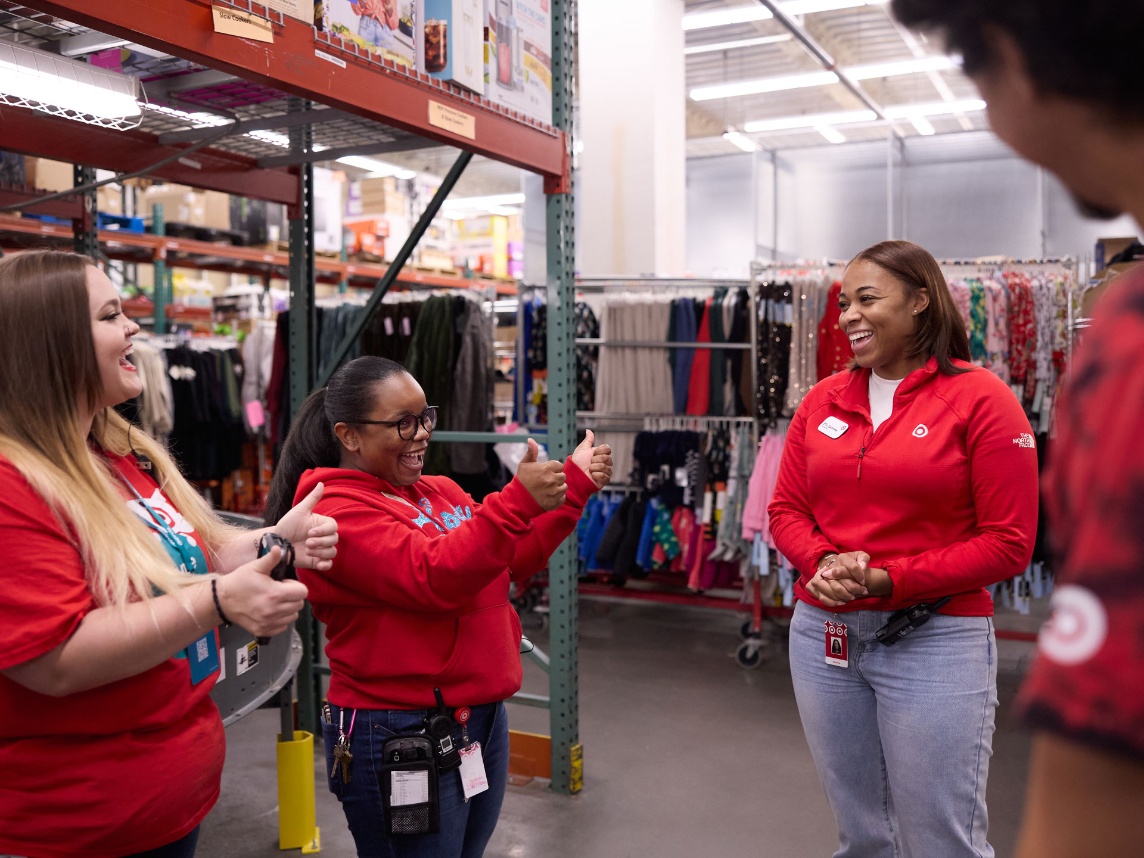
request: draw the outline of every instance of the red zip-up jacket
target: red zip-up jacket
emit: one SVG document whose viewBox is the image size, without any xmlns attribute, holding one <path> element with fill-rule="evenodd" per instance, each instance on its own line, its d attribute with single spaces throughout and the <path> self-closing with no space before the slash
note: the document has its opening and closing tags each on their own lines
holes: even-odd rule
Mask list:
<svg viewBox="0 0 1144 858">
<path fill-rule="evenodd" d="M 439 687 L 447 706 L 472 706 L 503 700 L 521 688 L 520 621 L 508 600 L 510 580 L 522 581 L 542 570 L 558 545 L 572 532 L 596 484 L 570 459 L 564 466 L 568 489 L 564 506 L 545 513 L 517 479 L 479 504 L 448 477 L 426 476 L 410 487 L 396 487 L 372 475 L 352 469 L 322 468 L 304 472 L 294 497 L 302 499 L 321 481 L 326 487 L 315 511 L 335 518 L 339 528 L 338 553 L 329 571 L 298 569 L 299 579 L 307 585 L 314 614 L 326 627 L 326 652 L 331 668 L 328 700 L 342 707 L 373 709 L 419 709 L 435 707 L 433 688 Z"/>
<path fill-rule="evenodd" d="M 909 374 L 896 390 L 892 415 L 874 432 L 869 411 L 869 369 L 839 373 L 818 383 L 799 406 L 787 435 L 777 485 L 769 509 L 771 530 L 779 550 L 802 574 L 794 590 L 799 599 L 820 608 L 825 607 L 804 588 L 825 554 L 861 550 L 871 555 L 870 567 L 887 569 L 894 585 L 891 597 L 859 599 L 831 611 L 892 610 L 949 595 L 954 597 L 940 613 L 964 616 L 992 616 L 994 605 L 985 587 L 1023 572 L 1031 557 L 1037 528 L 1038 476 L 1035 443 L 1028 420 L 1012 391 L 992 372 L 955 360 L 970 371 L 953 376 L 940 373 L 932 357 L 924 367 Z"/>
</svg>

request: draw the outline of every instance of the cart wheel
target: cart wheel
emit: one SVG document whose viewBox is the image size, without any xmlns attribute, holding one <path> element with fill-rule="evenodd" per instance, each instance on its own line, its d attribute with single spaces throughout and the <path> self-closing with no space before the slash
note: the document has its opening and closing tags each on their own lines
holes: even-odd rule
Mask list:
<svg viewBox="0 0 1144 858">
<path fill-rule="evenodd" d="M 738 649 L 736 653 L 736 660 L 740 667 L 746 669 L 756 669 L 763 663 L 762 649 L 758 641 L 747 640 L 743 642 Z"/>
<path fill-rule="evenodd" d="M 740 627 L 740 635 L 743 640 L 753 636 L 758 637 L 758 633 L 753 633 L 752 628 L 753 620 L 749 618 L 744 621 Z"/>
</svg>

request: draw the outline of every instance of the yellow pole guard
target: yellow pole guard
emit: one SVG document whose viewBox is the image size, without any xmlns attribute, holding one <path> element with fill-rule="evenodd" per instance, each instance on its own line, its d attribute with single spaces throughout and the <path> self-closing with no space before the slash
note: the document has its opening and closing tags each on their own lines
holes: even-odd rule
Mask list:
<svg viewBox="0 0 1144 858">
<path fill-rule="evenodd" d="M 293 741 L 278 741 L 277 747 L 278 793 L 279 815 L 279 850 L 301 849 L 303 855 L 320 852 L 320 833 L 316 823 L 314 759 L 314 743 L 312 734 L 305 731 L 293 731 Z"/>
</svg>

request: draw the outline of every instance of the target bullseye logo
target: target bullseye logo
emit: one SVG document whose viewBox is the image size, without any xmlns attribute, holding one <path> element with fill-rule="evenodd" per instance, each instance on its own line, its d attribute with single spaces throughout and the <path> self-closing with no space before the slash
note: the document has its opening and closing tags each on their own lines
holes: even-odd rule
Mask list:
<svg viewBox="0 0 1144 858">
<path fill-rule="evenodd" d="M 1039 649 L 1048 658 L 1063 665 L 1074 665 L 1082 663 L 1093 657 L 1103 645 L 1107 637 L 1108 625 L 1107 614 L 1101 602 L 1091 591 L 1077 585 L 1062 585 L 1056 589 L 1052 598 L 1052 616 L 1042 629 L 1038 641 Z"/>
<path fill-rule="evenodd" d="M 917 438 L 923 438 L 927 436 L 929 432 L 928 427 L 924 424 L 918 424 L 913 431 L 912 435 Z"/>
</svg>

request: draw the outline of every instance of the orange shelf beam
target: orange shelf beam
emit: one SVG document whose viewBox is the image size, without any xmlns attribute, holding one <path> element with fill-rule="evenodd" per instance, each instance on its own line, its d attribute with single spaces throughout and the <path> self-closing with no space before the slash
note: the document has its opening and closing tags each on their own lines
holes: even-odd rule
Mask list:
<svg viewBox="0 0 1144 858">
<path fill-rule="evenodd" d="M 101 229 L 99 239 L 103 251 L 112 259 L 145 263 L 163 260 L 169 266 L 265 276 L 269 274 L 285 280 L 290 254 L 281 251 L 210 243 L 196 240 Z M 477 279 L 427 273 L 407 266 L 398 277 L 396 284 L 407 288 L 484 289 L 494 286 L 498 294 L 516 295 L 516 286 L 514 281 Z M 386 266 L 320 257 L 315 258 L 317 281 L 328 284 L 343 281 L 377 281 L 385 274 Z M 70 242 L 74 234 L 71 226 L 0 214 L 0 246 L 10 246 L 1 239 L 4 233 L 41 237 L 49 240 Z"/>
</svg>

